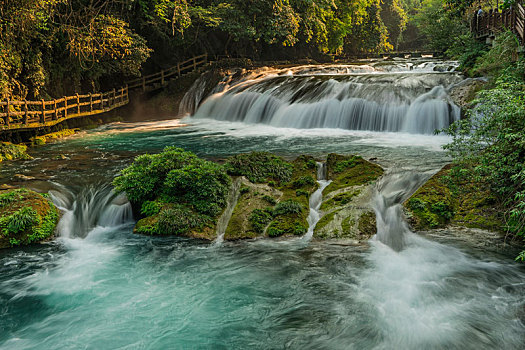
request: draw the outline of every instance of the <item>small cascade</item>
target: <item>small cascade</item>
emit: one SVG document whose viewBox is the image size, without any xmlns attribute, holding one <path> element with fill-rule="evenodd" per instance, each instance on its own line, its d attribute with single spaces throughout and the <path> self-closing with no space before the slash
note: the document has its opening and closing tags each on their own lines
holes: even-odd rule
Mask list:
<svg viewBox="0 0 525 350">
<path fill-rule="evenodd" d="M 307 233 L 304 235 L 304 239 L 308 241 L 313 237 L 314 230 L 316 225 L 321 218 L 319 209 L 320 209 L 322 202 L 322 195 L 323 191 L 331 182 L 331 180 L 327 180 L 327 171 L 325 163 L 317 162 L 317 182 L 319 185 L 318 189 L 310 196 L 309 201 L 309 215 L 307 219 L 309 226 Z"/>
<path fill-rule="evenodd" d="M 240 178 L 238 178 L 232 183 L 229 195 L 227 199 L 227 204 L 226 208 L 220 217 L 217 223 L 215 244 L 220 245 L 223 241 L 225 232 L 232 215 L 237 203 L 239 196 L 240 189 L 242 182 Z"/>
<path fill-rule="evenodd" d="M 419 173 L 408 172 L 404 173 L 397 173 L 386 175 L 378 182 L 376 195 L 373 204 L 376 215 L 377 227 L 377 231 L 376 238 L 396 251 L 401 251 L 405 246 L 407 237 L 411 232 L 406 221 L 404 219 L 402 203 L 422 185 L 432 175 L 425 173 Z"/>
<path fill-rule="evenodd" d="M 109 185 L 91 186 L 82 188 L 77 194 L 61 185 L 59 190 L 52 190 L 49 192 L 52 200 L 55 204 L 63 213 L 58 225 L 57 230 L 62 237 L 73 238 L 77 237 L 84 238 L 96 227 L 114 227 L 124 224 L 133 220 L 132 209 L 130 204 L 125 195 L 121 194 L 117 195 Z"/>
</svg>

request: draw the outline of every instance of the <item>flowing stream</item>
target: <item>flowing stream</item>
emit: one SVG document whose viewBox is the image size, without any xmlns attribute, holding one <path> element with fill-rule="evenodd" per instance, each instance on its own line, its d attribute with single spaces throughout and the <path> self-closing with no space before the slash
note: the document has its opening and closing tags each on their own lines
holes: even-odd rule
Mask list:
<svg viewBox="0 0 525 350">
<path fill-rule="evenodd" d="M 321 217 L 320 209 L 322 202 L 322 196 L 323 190 L 332 182 L 329 180 L 327 180 L 327 172 L 325 163 L 317 162 L 317 175 L 318 189 L 313 193 L 311 195 L 309 199 L 309 216 L 307 217 L 307 221 L 309 225 L 308 230 L 304 237 L 304 239 L 308 241 L 312 239 L 315 227 Z"/>
<path fill-rule="evenodd" d="M 525 343 L 525 268 L 513 260 L 516 250 L 488 231 L 452 228 L 433 232 L 411 232 L 404 219 L 400 204 L 449 160 L 440 147 L 449 141 L 445 135 L 433 135 L 432 128 L 445 126 L 458 117 L 457 109 L 448 96 L 449 88 L 463 79 L 453 71 L 453 62 L 402 60 L 343 66 L 311 66 L 280 70 L 271 69 L 235 78 L 227 77 L 205 99 L 206 80 L 198 81 L 185 100 L 188 106 L 199 106 L 194 116 L 181 120 L 111 124 L 32 151 L 33 160 L 1 165 L 0 176 L 3 182 L 22 185 L 50 193 L 52 199 L 62 210 L 58 238 L 43 245 L 0 251 L 0 349 L 472 349 L 521 349 Z M 308 153 L 323 161 L 328 153 L 358 154 L 375 160 L 387 170 L 377 185 L 373 204 L 377 218 L 377 235 L 365 245 L 348 245 L 342 241 L 309 240 L 319 216 L 322 188 L 328 184 L 321 166 L 318 175 L 319 190 L 310 197 L 310 229 L 303 239 L 284 244 L 280 241 L 203 242 L 176 237 L 154 237 L 132 234 L 134 222 L 128 201 L 111 190 L 111 179 L 138 154 L 157 151 L 172 145 L 185 148 L 209 159 L 222 159 L 229 155 L 256 150 L 270 151 L 288 158 Z M 29 182 L 15 174 L 34 178 Z"/>
</svg>

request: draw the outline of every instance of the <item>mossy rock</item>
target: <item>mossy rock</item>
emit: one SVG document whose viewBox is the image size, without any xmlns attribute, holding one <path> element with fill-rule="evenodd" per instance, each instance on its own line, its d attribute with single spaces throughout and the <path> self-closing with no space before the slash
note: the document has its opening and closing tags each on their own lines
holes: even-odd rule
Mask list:
<svg viewBox="0 0 525 350">
<path fill-rule="evenodd" d="M 493 231 L 502 231 L 504 226 L 502 215 L 503 211 L 496 201 L 495 197 L 490 193 L 489 186 L 480 182 L 462 183 L 452 192 L 448 180 L 452 171 L 452 165 L 448 165 L 433 176 L 404 203 L 405 211 L 412 227 L 417 230 L 425 230 L 445 227 L 449 224 L 473 228 L 485 229 Z"/>
<path fill-rule="evenodd" d="M 76 128 L 78 129 L 65 129 L 55 132 L 39 136 L 36 136 L 30 139 L 31 142 L 33 146 L 43 145 L 50 142 L 76 134 L 80 129 Z"/>
<path fill-rule="evenodd" d="M 224 236 L 224 240 L 233 240 L 254 238 L 263 235 L 265 230 L 260 231 L 260 220 L 256 220 L 257 211 L 273 207 L 270 198 L 276 203 L 283 196 L 282 192 L 266 184 L 255 184 L 244 178 L 243 178 L 236 206 L 228 223 Z"/>
<path fill-rule="evenodd" d="M 324 189 L 323 195 L 327 194 L 345 187 L 365 185 L 377 180 L 384 172 L 382 168 L 378 165 L 365 160 L 361 156 L 349 155 L 345 156 L 331 153 L 327 156 L 327 173 L 328 179 L 332 180 L 331 184 Z"/>
<path fill-rule="evenodd" d="M 14 144 L 7 142 L 0 142 L 0 162 L 7 160 L 24 160 L 33 159 L 26 153 L 27 149 L 27 146 L 20 144 Z"/>
<path fill-rule="evenodd" d="M 0 248 L 4 248 L 41 242 L 53 236 L 59 218 L 59 214 L 57 208 L 46 196 L 24 188 L 12 190 L 0 191 Z"/>
<path fill-rule="evenodd" d="M 376 218 L 375 213 L 371 210 L 358 208 L 343 208 L 331 212 L 323 216 L 316 226 L 314 232 L 314 237 L 321 239 L 349 239 L 360 243 L 368 241 L 377 231 L 376 226 Z"/>
</svg>

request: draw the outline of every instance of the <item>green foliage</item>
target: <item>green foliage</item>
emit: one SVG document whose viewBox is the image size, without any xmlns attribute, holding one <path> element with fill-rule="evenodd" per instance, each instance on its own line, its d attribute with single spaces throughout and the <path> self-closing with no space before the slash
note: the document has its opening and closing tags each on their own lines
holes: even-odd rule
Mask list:
<svg viewBox="0 0 525 350">
<path fill-rule="evenodd" d="M 274 205 L 277 203 L 276 199 L 268 195 L 264 195 L 262 199 L 269 203 L 269 204 Z"/>
<path fill-rule="evenodd" d="M 306 176 L 304 176 L 300 177 L 292 182 L 292 186 L 295 188 L 300 188 L 308 186 L 312 186 L 316 184 L 316 182 L 314 178 L 312 176 L 308 175 Z"/>
<path fill-rule="evenodd" d="M 196 228 L 201 228 L 209 222 L 207 217 L 196 213 L 187 207 L 177 205 L 161 211 L 158 220 L 156 233 L 163 235 L 183 235 Z"/>
<path fill-rule="evenodd" d="M 7 160 L 24 160 L 33 159 L 26 153 L 27 147 L 22 144 L 18 145 L 7 142 L 0 142 L 0 162 Z"/>
<path fill-rule="evenodd" d="M 163 206 L 163 203 L 162 203 L 158 201 L 146 201 L 142 204 L 141 209 L 141 215 L 146 216 L 150 216 L 155 215 L 159 213 Z"/>
<path fill-rule="evenodd" d="M 263 233 L 265 228 L 272 219 L 273 214 L 271 208 L 266 208 L 268 209 L 254 209 L 250 215 L 249 220 L 252 227 L 255 232 L 260 233 L 258 234 Z"/>
<path fill-rule="evenodd" d="M 3 222 L 4 228 L 4 235 L 14 235 L 23 233 L 31 229 L 32 227 L 40 224 L 41 219 L 39 215 L 33 208 L 29 207 L 24 207 L 17 211 L 11 215 Z"/>
<path fill-rule="evenodd" d="M 494 41 L 492 47 L 477 59 L 474 69 L 474 73 L 480 75 L 486 75 L 497 76 L 501 74 L 503 70 L 511 65 L 515 60 L 519 46 L 519 42 L 515 34 L 509 31 L 499 34 Z"/>
<path fill-rule="evenodd" d="M 296 196 L 303 196 L 307 198 L 309 197 L 309 192 L 303 189 L 297 189 L 296 192 Z"/>
<path fill-rule="evenodd" d="M 266 152 L 253 152 L 246 154 L 242 154 L 230 157 L 226 162 L 225 167 L 230 175 L 235 176 L 244 176 L 254 183 L 258 183 L 267 182 L 272 180 L 281 183 L 285 183 L 290 181 L 292 173 L 292 165 L 281 158 Z"/>
<path fill-rule="evenodd" d="M 303 211 L 303 206 L 298 202 L 294 200 L 290 199 L 285 201 L 284 201 L 277 204 L 273 211 L 275 216 L 280 215 L 295 214 L 299 214 Z"/>
</svg>

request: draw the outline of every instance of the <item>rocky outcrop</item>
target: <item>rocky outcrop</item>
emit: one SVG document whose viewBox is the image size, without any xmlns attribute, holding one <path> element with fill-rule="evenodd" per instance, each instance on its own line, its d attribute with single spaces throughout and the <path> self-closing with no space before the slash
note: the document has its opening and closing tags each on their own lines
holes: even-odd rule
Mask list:
<svg viewBox="0 0 525 350">
<path fill-rule="evenodd" d="M 5 248 L 41 242 L 46 240 L 53 236 L 59 217 L 58 210 L 50 200 L 46 196 L 24 188 L 19 189 L 0 191 L 0 248 Z"/>
<path fill-rule="evenodd" d="M 471 79 L 466 79 L 460 83 L 452 87 L 449 92 L 449 95 L 453 102 L 463 110 L 469 109 L 470 105 L 475 98 L 477 93 L 484 88 L 487 83 L 486 80 L 479 78 L 475 79 L 469 78 Z"/>
<path fill-rule="evenodd" d="M 375 214 L 371 206 L 372 197 L 374 192 L 373 187 L 374 183 L 383 173 L 383 169 L 378 165 L 365 160 L 361 157 L 352 155 L 346 156 L 330 154 L 327 159 L 327 177 L 333 182 L 323 190 L 323 202 L 320 209 L 323 216 L 315 227 L 314 237 L 321 239 L 335 238 L 353 240 L 356 244 L 367 240 L 376 233 L 376 223 Z"/>
<path fill-rule="evenodd" d="M 493 231 L 503 231 L 503 220 L 501 207 L 487 185 L 477 181 L 450 182 L 455 173 L 452 165 L 448 165 L 433 176 L 404 203 L 405 213 L 410 224 L 416 230 L 438 229 L 451 225 L 482 229 Z"/>
</svg>

